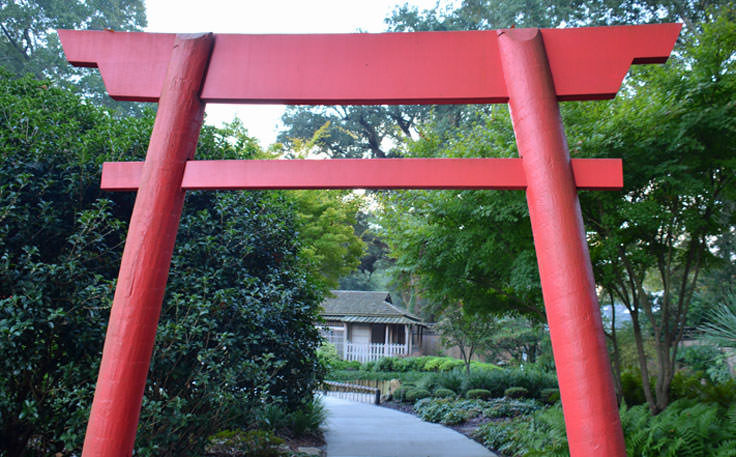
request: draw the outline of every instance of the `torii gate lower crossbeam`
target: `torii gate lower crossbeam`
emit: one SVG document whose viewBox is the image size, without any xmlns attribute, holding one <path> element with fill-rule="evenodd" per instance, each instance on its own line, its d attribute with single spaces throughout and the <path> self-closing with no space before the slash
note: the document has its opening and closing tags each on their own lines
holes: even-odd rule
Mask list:
<svg viewBox="0 0 736 457">
<path fill-rule="evenodd" d="M 123 257 L 82 456 L 127 457 L 132 453 L 142 398 L 178 224 L 186 189 L 364 187 L 411 188 L 485 188 L 526 189 L 530 214 L 567 429 L 570 454 L 575 457 L 626 455 L 576 187 L 609 189 L 622 187 L 620 161 L 570 161 L 557 101 L 611 97 L 630 63 L 664 62 L 679 31 L 679 25 L 579 29 L 570 31 L 526 29 L 438 34 L 347 35 L 339 49 L 358 69 L 367 66 L 361 59 L 386 58 L 387 72 L 400 80 L 396 85 L 385 74 L 375 87 L 353 89 L 349 83 L 325 84 L 309 56 L 325 53 L 340 35 L 303 38 L 306 54 L 283 47 L 283 43 L 300 43 L 300 37 L 225 36 L 219 52 L 213 35 L 183 36 L 59 31 L 68 57 L 77 65 L 100 66 L 107 85 L 120 99 L 160 102 L 146 160 L 143 164 L 106 164 L 102 187 L 114 190 L 138 190 Z M 351 103 L 509 102 L 521 159 L 461 161 L 426 160 L 365 162 L 364 168 L 354 161 L 242 162 L 220 177 L 224 164 L 192 161 L 206 101 L 281 101 L 330 104 Z M 304 93 L 275 85 L 256 70 L 274 71 L 270 51 L 281 52 L 307 71 Z M 221 69 L 231 64 L 222 52 L 241 49 L 256 52 L 248 70 L 256 83 L 235 84 L 241 75 L 223 78 Z M 502 70 L 491 77 L 485 74 L 488 62 L 480 61 L 481 72 L 447 71 L 446 58 L 471 63 L 481 56 Z M 126 59 L 140 63 L 142 48 L 151 55 L 152 77 L 145 79 L 141 68 L 126 72 Z M 582 55 L 597 62 L 589 77 L 565 67 Z M 601 58 L 599 49 L 589 43 L 572 48 L 570 56 L 560 52 L 583 38 L 595 40 L 616 54 Z M 430 75 L 410 90 L 400 78 L 429 71 Z M 335 68 L 342 78 L 361 77 L 340 60 Z M 404 52 L 414 52 L 424 57 L 406 64 Z M 466 47 L 447 46 L 443 36 Z M 438 58 L 431 54 L 434 45 L 445 53 Z M 267 46 L 246 46 L 250 39 Z M 585 62 L 578 62 L 578 71 L 586 72 Z M 297 175 L 308 168 L 314 175 Z M 442 69 L 433 76 L 432 64 Z"/>
</svg>

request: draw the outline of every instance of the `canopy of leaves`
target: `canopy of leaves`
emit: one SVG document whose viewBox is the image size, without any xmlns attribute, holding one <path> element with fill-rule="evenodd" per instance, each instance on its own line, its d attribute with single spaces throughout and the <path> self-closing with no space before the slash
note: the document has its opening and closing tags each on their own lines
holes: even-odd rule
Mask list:
<svg viewBox="0 0 736 457">
<path fill-rule="evenodd" d="M 542 320 L 541 295 L 526 202 L 523 193 L 504 191 L 404 191 L 384 194 L 382 201 L 382 227 L 392 255 L 396 260 L 394 270 L 397 279 L 414 288 L 435 307 L 435 313 L 459 303 L 472 312 L 491 313 L 521 312 Z M 441 156 L 452 157 L 507 157 L 515 154 L 513 135 L 506 108 L 498 107 L 484 123 L 459 133 L 452 141 L 444 143 L 428 128 L 419 141 L 408 143 L 405 155 L 413 157 Z"/>
<path fill-rule="evenodd" d="M 8 0 L 0 3 L 0 66 L 18 76 L 29 73 L 40 79 L 47 77 L 52 78 L 59 83 L 63 81 L 74 82 L 68 86 L 78 92 L 92 97 L 99 103 L 103 103 L 120 111 L 131 111 L 141 114 L 142 109 L 131 103 L 121 104 L 107 97 L 102 80 L 97 71 L 86 69 L 75 69 L 66 62 L 56 30 L 61 29 L 133 31 L 142 29 L 147 25 L 144 0 Z"/>
<path fill-rule="evenodd" d="M 67 91 L 30 78 L 13 79 L 5 72 L 0 79 L 0 330 L 1 371 L 9 375 L 0 377 L 0 453 L 10 456 L 79 453 L 93 391 L 127 223 L 134 195 L 99 191 L 100 165 L 103 160 L 140 159 L 144 155 L 153 122 L 151 113 L 144 117 L 115 119 L 108 111 L 88 105 Z M 140 455 L 200 455 L 206 437 L 222 428 L 247 427 L 261 408 L 271 404 L 287 412 L 307 402 L 322 373 L 314 354 L 320 340 L 315 324 L 322 287 L 307 273 L 299 231 L 299 203 L 286 192 L 202 192 L 189 195 L 185 204 L 144 401 L 136 450 Z M 221 131 L 207 126 L 201 134 L 198 152 L 200 158 L 247 158 L 261 153 L 255 142 L 235 126 Z"/>
</svg>

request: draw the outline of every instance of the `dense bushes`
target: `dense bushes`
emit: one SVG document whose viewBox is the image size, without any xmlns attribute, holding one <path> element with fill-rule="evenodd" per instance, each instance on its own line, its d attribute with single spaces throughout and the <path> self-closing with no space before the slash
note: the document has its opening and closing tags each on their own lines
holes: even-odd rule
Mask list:
<svg viewBox="0 0 736 457">
<path fill-rule="evenodd" d="M 141 158 L 145 154 L 153 116 L 119 120 L 65 92 L 33 79 L 13 79 L 4 73 L 0 75 L 0 353 L 0 418 L 0 452 L 9 456 L 78 453 L 81 446 L 126 227 L 133 203 L 133 193 L 103 194 L 99 188 L 101 161 Z M 294 204 L 286 192 L 189 193 L 179 232 L 144 399 L 135 455 L 200 455 L 208 435 L 220 430 L 247 427 L 264 404 L 288 411 L 305 411 L 321 369 L 313 355 L 320 338 L 313 323 L 320 300 L 319 292 L 300 264 Z M 198 148 L 199 158 L 246 158 L 256 148 L 242 135 L 234 140 L 214 128 L 203 129 Z"/>
<path fill-rule="evenodd" d="M 480 416 L 493 419 L 519 416 L 533 413 L 541 408 L 538 402 L 531 400 L 520 400 L 498 399 L 488 400 L 474 399 L 460 400 L 425 398 L 415 403 L 415 410 L 418 416 L 426 421 L 451 425 L 455 425 Z"/>
<path fill-rule="evenodd" d="M 434 356 L 419 356 L 417 357 L 390 357 L 368 362 L 362 364 L 356 361 L 348 361 L 338 360 L 334 365 L 334 370 L 355 370 L 371 372 L 408 372 L 412 371 L 427 372 L 448 372 L 464 366 L 463 360 L 450 357 Z M 500 369 L 496 365 L 488 363 L 474 361 L 470 363 L 472 369 L 484 370 Z"/>
<path fill-rule="evenodd" d="M 720 456 L 732 456 L 736 454 L 736 403 L 727 408 L 714 403 L 698 403 L 692 400 L 680 400 L 674 402 L 660 414 L 652 416 L 645 404 L 630 408 L 622 407 L 620 411 L 628 455 L 632 456 L 677 455 L 697 457 Z M 532 414 L 507 421 L 486 423 L 477 430 L 477 436 L 488 447 L 509 456 L 542 455 L 568 455 L 563 415 L 560 406 L 555 406 Z"/>
</svg>

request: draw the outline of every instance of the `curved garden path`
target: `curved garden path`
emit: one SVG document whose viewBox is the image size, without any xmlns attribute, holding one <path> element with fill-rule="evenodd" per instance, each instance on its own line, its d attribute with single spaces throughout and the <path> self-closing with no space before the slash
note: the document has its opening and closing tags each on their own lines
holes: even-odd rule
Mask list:
<svg viewBox="0 0 736 457">
<path fill-rule="evenodd" d="M 359 403 L 327 396 L 323 398 L 328 414 L 325 431 L 326 449 L 326 457 L 494 457 L 495 455 L 478 443 L 453 430 L 440 425 L 422 421 L 414 416 L 391 409 L 363 403 Z"/>
</svg>

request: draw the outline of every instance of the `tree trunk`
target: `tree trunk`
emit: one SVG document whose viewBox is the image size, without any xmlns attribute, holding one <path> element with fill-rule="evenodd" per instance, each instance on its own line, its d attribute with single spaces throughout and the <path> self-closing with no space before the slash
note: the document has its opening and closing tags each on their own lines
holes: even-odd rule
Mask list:
<svg viewBox="0 0 736 457">
<path fill-rule="evenodd" d="M 651 390 L 651 387 L 649 381 L 650 377 L 649 376 L 643 338 L 639 319 L 638 312 L 631 312 L 632 328 L 633 328 L 642 380 L 642 387 L 647 403 L 652 414 L 656 414 L 660 411 Z"/>
</svg>

